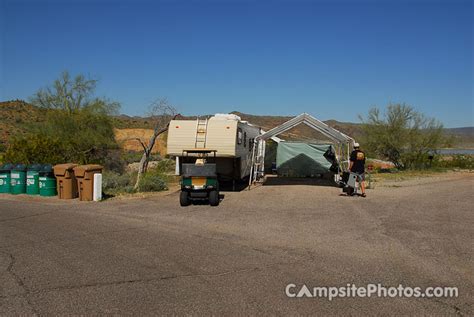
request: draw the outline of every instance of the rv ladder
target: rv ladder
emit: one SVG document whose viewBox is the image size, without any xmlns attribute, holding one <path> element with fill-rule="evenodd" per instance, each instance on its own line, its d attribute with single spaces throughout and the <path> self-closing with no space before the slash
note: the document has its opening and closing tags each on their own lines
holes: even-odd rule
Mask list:
<svg viewBox="0 0 474 317">
<path fill-rule="evenodd" d="M 206 142 L 207 130 L 208 120 L 197 119 L 197 126 L 195 144 L 195 148 L 205 148 L 206 146 Z"/>
</svg>

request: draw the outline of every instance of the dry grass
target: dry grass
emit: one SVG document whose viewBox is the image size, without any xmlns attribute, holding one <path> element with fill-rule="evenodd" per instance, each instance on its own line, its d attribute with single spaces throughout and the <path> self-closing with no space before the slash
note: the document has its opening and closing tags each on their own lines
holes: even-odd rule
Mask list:
<svg viewBox="0 0 474 317">
<path fill-rule="evenodd" d="M 375 183 L 390 183 L 399 182 L 416 179 L 438 176 L 441 174 L 451 171 L 447 169 L 432 169 L 428 170 L 412 170 L 400 171 L 389 173 L 371 173 L 371 181 Z"/>
</svg>

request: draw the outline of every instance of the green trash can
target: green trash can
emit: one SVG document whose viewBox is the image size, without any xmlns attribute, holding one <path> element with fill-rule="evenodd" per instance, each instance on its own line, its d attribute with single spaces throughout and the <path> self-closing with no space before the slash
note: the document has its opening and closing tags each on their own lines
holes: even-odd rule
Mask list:
<svg viewBox="0 0 474 317">
<path fill-rule="evenodd" d="M 16 164 L 12 169 L 10 174 L 11 180 L 10 194 L 22 194 L 26 193 L 26 165 L 22 164 Z"/>
<path fill-rule="evenodd" d="M 39 171 L 41 170 L 42 166 L 43 165 L 37 164 L 33 164 L 28 166 L 27 170 L 26 179 L 26 193 L 29 195 L 38 195 L 39 193 Z"/>
<path fill-rule="evenodd" d="M 0 193 L 10 193 L 11 181 L 10 173 L 13 166 L 12 164 L 5 164 L 0 166 Z"/>
<path fill-rule="evenodd" d="M 43 165 L 40 171 L 39 172 L 39 192 L 40 196 L 55 196 L 57 195 L 56 184 L 56 178 L 55 178 L 52 165 L 46 164 L 48 165 Z"/>
</svg>

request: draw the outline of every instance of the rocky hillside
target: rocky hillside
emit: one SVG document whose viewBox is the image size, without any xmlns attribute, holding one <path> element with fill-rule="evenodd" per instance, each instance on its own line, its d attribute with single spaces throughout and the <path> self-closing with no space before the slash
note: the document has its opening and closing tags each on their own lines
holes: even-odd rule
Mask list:
<svg viewBox="0 0 474 317">
<path fill-rule="evenodd" d="M 114 128 L 115 138 L 119 144 L 124 150 L 134 152 L 142 152 L 143 149 L 141 142 L 146 145 L 153 134 L 153 130 L 150 128 Z M 156 153 L 165 154 L 166 142 L 165 133 L 158 138 L 152 151 L 152 153 Z M 136 140 L 139 139 L 140 141 Z"/>
<path fill-rule="evenodd" d="M 8 141 L 12 136 L 23 133 L 32 122 L 41 122 L 44 118 L 44 111 L 29 104 L 21 100 L 0 102 L 0 153 L 7 145 Z M 132 151 L 141 151 L 141 144 L 135 139 L 138 138 L 146 143 L 152 133 L 153 123 L 153 118 L 147 117 L 133 117 L 125 115 L 114 116 L 115 133 L 117 140 L 124 149 Z M 292 118 L 284 116 L 258 116 L 234 111 L 233 113 L 245 120 L 266 130 L 273 128 Z M 466 128 L 446 129 L 447 134 L 451 135 L 455 141 L 455 146 L 459 148 L 474 148 L 474 127 L 468 127 Z M 321 134 L 302 124 L 292 129 L 281 135 L 281 137 L 287 140 L 327 140 Z M 361 125 L 356 123 L 341 122 L 334 120 L 327 120 L 325 123 L 358 140 L 361 134 Z M 161 152 L 165 149 L 165 139 L 161 138 L 157 144 L 156 151 Z M 184 119 L 195 119 L 196 117 L 189 116 Z M 211 115 L 204 115 L 201 117 L 208 117 Z"/>
<path fill-rule="evenodd" d="M 42 110 L 27 103 L 21 100 L 13 100 L 15 101 L 0 102 L 0 149 L 6 146 L 10 137 L 23 133 L 32 122 L 41 122 L 44 118 L 44 114 Z"/>
<path fill-rule="evenodd" d="M 234 111 L 233 113 L 239 116 L 244 120 L 261 127 L 267 131 L 293 118 L 288 116 L 257 116 Z M 310 140 L 326 140 L 326 137 L 315 131 L 307 126 L 302 124 L 282 134 L 281 137 L 287 140 L 305 139 Z M 325 123 L 334 128 L 356 139 L 360 137 L 361 133 L 361 129 L 360 124 L 341 122 L 334 120 L 326 120 Z"/>
<path fill-rule="evenodd" d="M 452 137 L 454 146 L 456 146 L 460 148 L 465 148 L 474 149 L 474 127 L 463 127 L 459 128 L 451 128 L 445 129 L 445 131 L 447 135 Z"/>
</svg>

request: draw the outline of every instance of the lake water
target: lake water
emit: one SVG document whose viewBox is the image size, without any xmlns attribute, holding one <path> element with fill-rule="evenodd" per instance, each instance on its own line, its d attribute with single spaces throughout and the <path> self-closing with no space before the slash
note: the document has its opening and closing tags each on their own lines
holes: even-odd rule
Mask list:
<svg viewBox="0 0 474 317">
<path fill-rule="evenodd" d="M 465 155 L 474 155 L 474 149 L 439 149 L 437 151 L 439 154 L 446 155 L 464 154 Z"/>
</svg>

